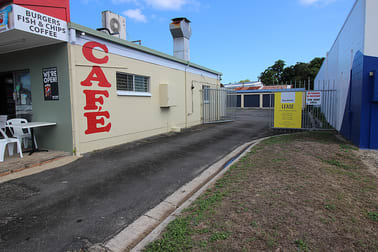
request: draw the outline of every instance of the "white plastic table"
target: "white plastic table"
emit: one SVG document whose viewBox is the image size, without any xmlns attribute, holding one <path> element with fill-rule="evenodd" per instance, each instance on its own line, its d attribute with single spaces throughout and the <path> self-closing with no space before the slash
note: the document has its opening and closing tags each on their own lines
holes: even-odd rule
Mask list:
<svg viewBox="0 0 378 252">
<path fill-rule="evenodd" d="M 34 128 L 44 127 L 51 126 L 55 126 L 56 124 L 57 123 L 49 122 L 29 122 L 27 123 L 21 125 L 23 126 L 20 126 L 24 129 L 30 129 L 31 131 L 32 146 L 32 150 L 30 151 L 29 155 L 31 155 L 35 152 L 46 152 L 49 150 L 43 150 L 36 148 L 34 138 Z"/>
</svg>

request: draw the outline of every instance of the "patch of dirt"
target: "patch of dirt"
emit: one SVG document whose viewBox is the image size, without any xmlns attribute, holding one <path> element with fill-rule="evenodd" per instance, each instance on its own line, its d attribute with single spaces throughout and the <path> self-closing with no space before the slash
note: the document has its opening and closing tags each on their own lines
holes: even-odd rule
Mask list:
<svg viewBox="0 0 378 252">
<path fill-rule="evenodd" d="M 360 150 L 355 152 L 357 153 L 355 154 L 359 155 L 364 164 L 368 167 L 370 172 L 377 177 L 378 177 L 378 150 Z"/>
<path fill-rule="evenodd" d="M 340 141 L 331 133 L 303 133 L 272 138 L 255 147 L 248 155 L 230 169 L 223 178 L 194 204 L 184 216 L 196 216 L 190 224 L 191 251 L 378 251 L 377 237 L 378 229 L 378 180 L 370 172 L 364 163 L 371 154 L 363 154 L 363 163 L 353 147 Z M 211 206 L 202 213 L 205 198 L 218 200 L 211 200 Z"/>
</svg>

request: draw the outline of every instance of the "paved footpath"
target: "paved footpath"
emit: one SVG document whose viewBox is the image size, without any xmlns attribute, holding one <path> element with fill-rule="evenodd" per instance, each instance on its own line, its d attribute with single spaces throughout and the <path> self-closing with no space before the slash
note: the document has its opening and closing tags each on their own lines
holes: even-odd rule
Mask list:
<svg viewBox="0 0 378 252">
<path fill-rule="evenodd" d="M 72 163 L 59 168 L 0 184 L 0 252 L 34 251 L 74 251 L 92 244 L 106 241 L 147 211 L 154 207 L 180 187 L 197 176 L 206 168 L 243 143 L 272 134 L 269 128 L 269 112 L 258 110 L 239 111 L 236 122 L 198 126 L 178 134 L 164 135 L 91 153 Z"/>
</svg>

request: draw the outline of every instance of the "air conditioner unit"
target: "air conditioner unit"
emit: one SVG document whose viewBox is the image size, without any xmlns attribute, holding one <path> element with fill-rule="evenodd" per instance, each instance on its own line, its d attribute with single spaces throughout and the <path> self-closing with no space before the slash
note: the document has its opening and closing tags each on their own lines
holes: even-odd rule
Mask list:
<svg viewBox="0 0 378 252">
<path fill-rule="evenodd" d="M 103 11 L 102 14 L 102 26 L 110 31 L 111 34 L 115 33 L 119 33 L 112 35 L 125 40 L 126 40 L 126 18 L 110 11 Z"/>
</svg>

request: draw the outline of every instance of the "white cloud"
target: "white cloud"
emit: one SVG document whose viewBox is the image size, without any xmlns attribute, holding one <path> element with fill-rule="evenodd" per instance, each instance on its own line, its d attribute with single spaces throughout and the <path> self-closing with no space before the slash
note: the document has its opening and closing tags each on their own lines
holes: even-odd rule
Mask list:
<svg viewBox="0 0 378 252">
<path fill-rule="evenodd" d="M 303 5 L 308 5 L 306 6 L 315 5 L 327 5 L 333 2 L 338 1 L 336 0 L 299 0 L 299 2 Z"/>
<path fill-rule="evenodd" d="M 128 17 L 135 20 L 135 21 L 142 22 L 147 22 L 147 18 L 146 17 L 142 12 L 140 9 L 131 9 L 124 11 L 123 14 Z"/>
<path fill-rule="evenodd" d="M 319 1 L 320 0 L 300 0 L 300 3 L 306 5 L 310 5 L 315 3 Z"/>
<path fill-rule="evenodd" d="M 151 6 L 157 9 L 168 10 L 179 10 L 185 5 L 189 3 L 189 1 L 187 0 L 143 0 L 147 3 L 146 4 Z"/>
</svg>

